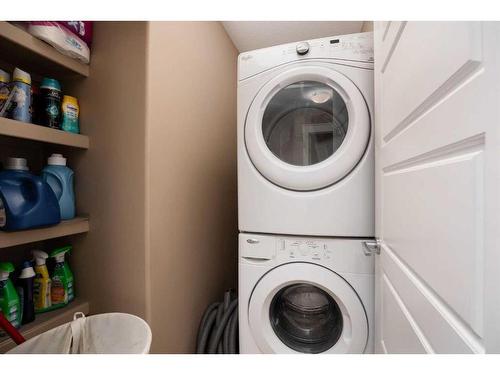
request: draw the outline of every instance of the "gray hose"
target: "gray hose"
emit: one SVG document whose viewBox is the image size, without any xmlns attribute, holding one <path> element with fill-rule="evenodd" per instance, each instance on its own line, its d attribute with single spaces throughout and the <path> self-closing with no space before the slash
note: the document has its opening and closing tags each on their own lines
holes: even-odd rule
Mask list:
<svg viewBox="0 0 500 375">
<path fill-rule="evenodd" d="M 197 341 L 197 345 L 196 354 L 203 354 L 205 351 L 205 347 L 208 341 L 210 333 L 211 328 L 216 318 L 217 309 L 220 303 L 217 302 L 210 305 L 205 312 L 202 319 L 198 333 Z"/>
<path fill-rule="evenodd" d="M 221 319 L 223 315 L 225 312 L 226 308 L 224 304 L 225 303 L 220 303 L 217 311 L 215 327 L 217 327 L 220 325 Z M 223 349 L 222 348 L 222 344 L 220 341 L 217 347 L 217 354 L 222 354 Z"/>
<path fill-rule="evenodd" d="M 225 313 L 228 309 L 231 301 L 231 291 L 229 290 L 224 294 L 223 310 Z M 224 339 L 220 340 L 217 349 L 217 353 L 220 354 L 227 353 L 229 352 L 222 347 L 227 343 Z M 229 325 L 226 325 L 226 329 L 223 331 L 225 332 L 228 326 Z"/>
<path fill-rule="evenodd" d="M 231 303 L 228 309 L 222 317 L 219 325 L 215 327 L 214 331 L 211 335 L 208 345 L 208 354 L 216 354 L 217 346 L 222 335 L 226 324 L 227 324 L 237 306 L 237 301 L 235 298 Z"/>
<path fill-rule="evenodd" d="M 210 304 L 203 315 L 200 325 L 197 338 L 197 346 L 196 353 L 221 354 L 234 354 L 238 353 L 238 318 L 237 299 L 231 290 L 225 292 L 223 302 L 217 302 Z"/>
<path fill-rule="evenodd" d="M 231 354 L 237 354 L 237 342 L 238 334 L 237 336 L 238 326 L 238 315 L 237 313 L 232 316 L 228 326 L 229 336 L 228 349 L 228 353 Z"/>
</svg>

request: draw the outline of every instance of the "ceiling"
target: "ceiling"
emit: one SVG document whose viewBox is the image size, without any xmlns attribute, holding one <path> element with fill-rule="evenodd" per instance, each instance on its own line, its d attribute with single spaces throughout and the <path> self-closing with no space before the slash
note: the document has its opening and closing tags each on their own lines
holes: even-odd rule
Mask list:
<svg viewBox="0 0 500 375">
<path fill-rule="evenodd" d="M 363 25 L 363 21 L 257 21 L 227 21 L 222 23 L 237 49 L 241 52 L 292 42 L 323 37 L 341 35 L 361 32 Z"/>
</svg>

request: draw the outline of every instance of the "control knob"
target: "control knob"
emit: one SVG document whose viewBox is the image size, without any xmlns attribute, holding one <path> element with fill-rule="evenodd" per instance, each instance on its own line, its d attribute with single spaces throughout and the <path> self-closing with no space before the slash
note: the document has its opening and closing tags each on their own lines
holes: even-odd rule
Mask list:
<svg viewBox="0 0 500 375">
<path fill-rule="evenodd" d="M 308 53 L 310 48 L 309 43 L 305 42 L 300 42 L 302 43 L 297 44 L 296 49 L 297 54 L 302 55 L 304 55 Z"/>
</svg>

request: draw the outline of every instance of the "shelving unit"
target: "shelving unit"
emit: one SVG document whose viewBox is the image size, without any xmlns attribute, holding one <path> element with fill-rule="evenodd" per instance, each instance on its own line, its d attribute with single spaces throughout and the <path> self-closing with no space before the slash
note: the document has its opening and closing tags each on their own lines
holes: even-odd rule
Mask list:
<svg viewBox="0 0 500 375">
<path fill-rule="evenodd" d="M 75 148 L 88 149 L 89 147 L 89 137 L 84 135 L 71 133 L 60 130 L 53 129 L 33 124 L 20 122 L 18 121 L 5 118 L 0 118 L 0 135 L 17 138 L 33 140 L 47 143 L 75 147 Z"/>
<path fill-rule="evenodd" d="M 4 52 L 1 59 L 8 59 L 10 63 L 21 66 L 25 69 L 49 75 L 50 74 L 61 77 L 72 77 L 77 76 L 84 77 L 88 77 L 90 73 L 89 66 L 62 54 L 48 44 L 34 37 L 22 29 L 2 20 L 0 23 L 0 50 Z"/>
<path fill-rule="evenodd" d="M 0 57 L 0 68 L 11 72 L 16 66 L 30 73 L 35 83 L 45 76 L 52 77 L 60 81 L 67 94 L 83 98 L 79 91 L 80 87 L 85 85 L 85 79 L 90 73 L 90 66 L 62 54 L 48 44 L 34 37 L 22 29 L 7 22 L 0 21 L 0 49 L 3 53 Z M 45 165 L 47 156 L 54 152 L 64 153 L 75 172 L 76 190 L 78 194 L 79 181 L 86 179 L 81 173 L 85 166 L 88 153 L 82 152 L 90 148 L 90 137 L 0 117 L 0 160 L 12 156 L 26 157 L 33 171 L 37 173 Z M 81 216 L 54 226 L 15 232 L 0 232 L 0 261 L 11 261 L 18 265 L 27 255 L 34 242 L 42 248 L 51 246 L 61 237 L 71 236 L 88 232 L 90 227 L 89 218 Z M 65 308 L 37 315 L 35 321 L 21 327 L 21 333 L 28 339 L 72 320 L 74 312 L 81 312 L 88 315 L 91 298 L 88 294 L 88 284 L 84 280 L 80 283 L 78 277 L 86 278 L 84 272 L 79 274 L 80 266 L 86 259 L 81 243 L 85 240 L 85 236 L 77 236 L 68 241 L 76 247 L 70 261 L 75 278 L 75 288 L 79 297 Z M 0 353 L 4 353 L 15 346 L 14 341 L 3 336 L 0 340 Z M 83 198 L 77 210 L 90 212 Z"/>
<path fill-rule="evenodd" d="M 0 249 L 9 247 L 41 241 L 61 237 L 88 232 L 89 230 L 89 220 L 85 217 L 78 217 L 71 220 L 63 221 L 59 224 L 55 226 L 28 230 L 15 232 L 0 232 Z"/>
<path fill-rule="evenodd" d="M 31 338 L 58 326 L 64 324 L 73 320 L 73 315 L 77 312 L 83 312 L 86 316 L 89 312 L 89 302 L 77 298 L 67 306 L 63 308 L 41 314 L 37 314 L 35 321 L 32 322 L 21 327 L 21 334 L 27 339 Z M 0 340 L 0 353 L 4 353 L 17 345 L 8 337 L 2 337 Z"/>
</svg>

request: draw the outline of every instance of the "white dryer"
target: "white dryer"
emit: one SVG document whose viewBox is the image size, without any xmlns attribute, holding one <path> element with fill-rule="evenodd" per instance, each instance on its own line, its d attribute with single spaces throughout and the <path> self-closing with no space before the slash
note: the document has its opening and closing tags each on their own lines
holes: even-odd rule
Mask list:
<svg viewBox="0 0 500 375">
<path fill-rule="evenodd" d="M 374 257 L 364 253 L 363 240 L 286 236 L 239 234 L 239 329 L 240 353 L 373 353 L 374 278 Z"/>
<path fill-rule="evenodd" d="M 240 54 L 238 62 L 238 171 L 239 229 L 243 232 L 275 233 L 309 235 L 359 237 L 374 236 L 374 165 L 372 116 L 373 110 L 373 60 L 372 33 L 362 33 L 283 45 Z"/>
</svg>

